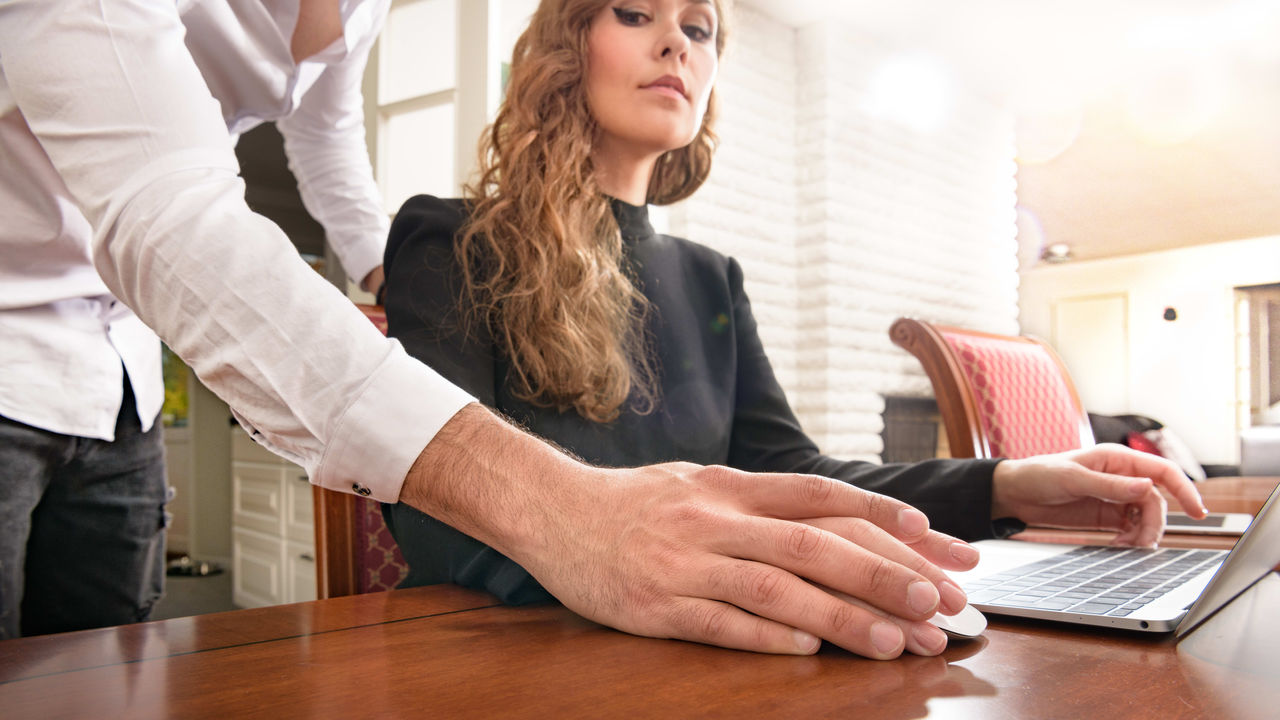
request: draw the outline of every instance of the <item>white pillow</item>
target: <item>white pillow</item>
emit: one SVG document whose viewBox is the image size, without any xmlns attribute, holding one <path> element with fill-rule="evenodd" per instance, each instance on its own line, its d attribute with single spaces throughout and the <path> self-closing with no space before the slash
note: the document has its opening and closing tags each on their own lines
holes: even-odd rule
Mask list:
<svg viewBox="0 0 1280 720">
<path fill-rule="evenodd" d="M 1207 478 L 1204 469 L 1195 458 L 1189 447 L 1167 427 L 1160 429 L 1147 431 L 1143 433 L 1159 450 L 1162 456 L 1172 461 L 1179 466 L 1190 479 L 1197 482 L 1203 481 Z"/>
</svg>

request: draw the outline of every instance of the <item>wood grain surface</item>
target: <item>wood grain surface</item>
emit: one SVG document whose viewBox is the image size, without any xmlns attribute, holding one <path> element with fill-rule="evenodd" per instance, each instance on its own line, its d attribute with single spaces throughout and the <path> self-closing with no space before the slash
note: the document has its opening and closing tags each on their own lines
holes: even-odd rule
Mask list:
<svg viewBox="0 0 1280 720">
<path fill-rule="evenodd" d="M 1061 626 L 1037 621 L 993 618 L 986 634 L 973 642 L 955 642 L 941 657 L 872 662 L 827 645 L 813 657 L 766 656 L 676 641 L 636 637 L 595 625 L 556 605 L 515 608 L 497 606 L 489 596 L 448 586 L 413 589 L 0 642 L 0 716 L 7 718 L 107 718 L 621 717 L 1102 718 L 1275 718 L 1280 698 L 1280 577 L 1273 573 L 1178 644 L 1168 635 Z M 1246 484 L 1236 489 L 1243 496 L 1255 486 Z"/>
</svg>

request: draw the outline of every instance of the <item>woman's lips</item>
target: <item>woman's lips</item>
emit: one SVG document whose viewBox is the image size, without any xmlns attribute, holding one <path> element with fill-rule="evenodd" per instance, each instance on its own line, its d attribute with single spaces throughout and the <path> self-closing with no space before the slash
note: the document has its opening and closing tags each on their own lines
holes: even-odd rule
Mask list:
<svg viewBox="0 0 1280 720">
<path fill-rule="evenodd" d="M 677 77 L 668 75 L 664 76 L 645 86 L 644 89 L 654 90 L 670 96 L 682 99 L 687 99 L 683 82 Z"/>
</svg>

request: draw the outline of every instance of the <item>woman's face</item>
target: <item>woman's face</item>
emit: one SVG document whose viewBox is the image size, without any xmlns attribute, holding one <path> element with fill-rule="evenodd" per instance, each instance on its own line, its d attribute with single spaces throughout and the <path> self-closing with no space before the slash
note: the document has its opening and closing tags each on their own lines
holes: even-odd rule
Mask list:
<svg viewBox="0 0 1280 720">
<path fill-rule="evenodd" d="M 589 31 L 586 88 L 589 108 L 601 131 L 599 150 L 636 156 L 655 156 L 688 145 L 697 136 L 717 73 L 716 35 L 719 21 L 710 0 L 613 0 L 595 16 Z"/>
</svg>

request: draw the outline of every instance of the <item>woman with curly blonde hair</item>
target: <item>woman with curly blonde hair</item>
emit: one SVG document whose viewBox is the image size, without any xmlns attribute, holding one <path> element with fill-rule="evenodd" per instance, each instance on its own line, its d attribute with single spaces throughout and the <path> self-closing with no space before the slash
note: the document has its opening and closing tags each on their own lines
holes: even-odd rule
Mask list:
<svg viewBox="0 0 1280 720">
<path fill-rule="evenodd" d="M 651 366 L 639 330 L 647 302 L 622 267 L 623 246 L 616 221 L 600 184 L 597 150 L 602 133 L 586 82 L 590 53 L 584 28 L 600 13 L 599 0 L 543 3 L 515 47 L 506 103 L 482 140 L 480 181 L 467 188 L 471 211 L 456 247 L 471 323 L 490 321 L 501 352 L 511 360 L 513 390 L 517 398 L 563 410 L 571 409 L 598 423 L 613 420 L 630 395 L 637 410 L 650 411 L 655 401 Z M 684 103 L 686 115 L 701 112 L 695 136 L 656 156 L 645 195 L 633 198 L 639 203 L 669 204 L 689 196 L 707 178 L 714 149 L 712 84 L 702 77 L 704 97 Z M 697 12 L 683 30 L 714 49 L 717 58 L 723 50 L 725 31 L 714 24 L 721 12 L 717 3 Z M 619 23 L 647 20 L 641 13 L 621 10 L 616 18 Z"/>
<path fill-rule="evenodd" d="M 409 351 L 480 400 L 537 434 L 597 465 L 626 468 L 676 460 L 764 472 L 799 472 L 831 477 L 904 500 L 925 511 L 933 528 L 967 538 L 993 537 L 1021 525 L 996 519 L 1025 512 L 1029 517 L 1106 518 L 1133 539 L 1139 531 L 1095 497 L 1076 497 L 1056 483 L 995 483 L 997 460 L 935 460 L 903 467 L 844 462 L 823 455 L 800 427 L 764 353 L 736 261 L 694 242 L 653 232 L 646 207 L 688 197 L 707 178 L 715 145 L 712 92 L 725 39 L 722 6 L 715 0 L 543 0 L 515 49 L 506 101 L 482 142 L 482 171 L 463 201 L 419 196 L 406 202 L 393 224 L 385 260 L 389 327 Z M 489 591 L 510 604 L 551 599 L 538 581 L 512 559 L 403 503 L 384 507 L 384 514 L 411 567 L 406 586 L 450 582 Z M 936 581 L 909 599 L 915 612 L 955 614 L 965 607 L 965 594 L 938 569 L 968 569 L 977 557 L 952 540 L 950 554 L 900 546 L 901 559 Z M 902 619 L 902 598 L 880 599 L 870 592 L 861 607 L 901 628 L 882 634 L 881 658 L 906 650 L 933 655 L 945 648 L 945 636 L 926 621 Z M 805 522 L 869 548 L 875 543 L 866 526 L 848 518 L 814 518 Z M 832 597 L 810 587 L 809 607 L 819 614 Z M 564 530 L 546 526 L 533 531 L 548 536 Z"/>
</svg>

